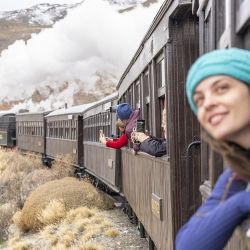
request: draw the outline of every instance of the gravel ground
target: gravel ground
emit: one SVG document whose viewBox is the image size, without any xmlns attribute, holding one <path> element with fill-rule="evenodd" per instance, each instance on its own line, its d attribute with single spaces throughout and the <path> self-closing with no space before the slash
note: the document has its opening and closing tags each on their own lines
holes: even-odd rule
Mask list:
<svg viewBox="0 0 250 250">
<path fill-rule="evenodd" d="M 146 240 L 140 237 L 137 227 L 130 222 L 126 214 L 125 214 L 119 209 L 116 209 L 112 210 L 103 212 L 104 216 L 108 218 L 109 220 L 113 222 L 114 225 L 120 233 L 120 235 L 110 240 L 105 242 L 106 238 L 105 238 L 103 242 L 107 244 L 105 248 L 105 250 L 113 250 L 120 249 L 124 250 L 131 249 L 148 249 L 148 245 Z"/>
</svg>

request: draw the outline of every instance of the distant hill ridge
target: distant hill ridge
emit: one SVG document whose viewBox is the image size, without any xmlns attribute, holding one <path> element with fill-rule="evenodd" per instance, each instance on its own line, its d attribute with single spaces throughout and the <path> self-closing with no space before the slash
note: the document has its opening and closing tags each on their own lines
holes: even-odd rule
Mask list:
<svg viewBox="0 0 250 250">
<path fill-rule="evenodd" d="M 81 2 L 80 3 L 68 5 L 64 4 L 63 5 L 55 4 L 39 4 L 27 9 L 16 10 L 14 11 L 0 12 L 0 54 L 3 49 L 7 49 L 9 45 L 20 39 L 26 41 L 30 38 L 32 33 L 39 33 L 43 28 L 47 28 L 52 26 L 56 22 L 64 18 L 67 14 L 68 10 L 78 6 Z"/>
</svg>

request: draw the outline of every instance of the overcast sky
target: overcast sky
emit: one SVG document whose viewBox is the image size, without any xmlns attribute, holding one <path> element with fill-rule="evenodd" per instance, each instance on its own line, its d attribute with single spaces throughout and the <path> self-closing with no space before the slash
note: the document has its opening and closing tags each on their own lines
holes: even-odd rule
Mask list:
<svg viewBox="0 0 250 250">
<path fill-rule="evenodd" d="M 0 0 L 0 11 L 7 11 L 19 9 L 27 8 L 35 5 L 41 3 L 55 3 L 64 4 L 62 3 L 68 4 L 81 2 L 81 0 Z"/>
</svg>

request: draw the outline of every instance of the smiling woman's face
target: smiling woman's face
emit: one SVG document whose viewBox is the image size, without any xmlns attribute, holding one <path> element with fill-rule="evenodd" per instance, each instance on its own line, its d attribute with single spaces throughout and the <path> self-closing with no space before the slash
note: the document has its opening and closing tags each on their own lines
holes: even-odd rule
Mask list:
<svg viewBox="0 0 250 250">
<path fill-rule="evenodd" d="M 193 98 L 197 106 L 198 110 L 197 116 L 199 121 L 208 133 L 212 135 L 214 139 L 232 141 L 240 144 L 239 141 L 246 135 L 249 139 L 250 133 L 250 91 L 249 86 L 229 76 L 220 75 L 209 77 L 202 81 L 196 88 Z"/>
</svg>

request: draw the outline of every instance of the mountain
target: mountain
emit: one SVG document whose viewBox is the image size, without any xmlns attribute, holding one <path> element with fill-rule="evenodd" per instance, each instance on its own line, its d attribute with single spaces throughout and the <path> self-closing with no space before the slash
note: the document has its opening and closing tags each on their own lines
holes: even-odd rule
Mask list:
<svg viewBox="0 0 250 250">
<path fill-rule="evenodd" d="M 141 18 L 145 11 L 149 11 L 151 4 L 158 3 L 154 5 L 157 6 L 164 0 L 99 0 L 108 2 L 122 16 L 124 12 L 130 12 L 140 10 L 139 15 L 134 15 L 136 22 L 128 22 L 127 27 L 131 28 L 130 24 L 137 25 L 138 29 L 134 30 L 135 34 L 128 44 L 123 44 L 119 38 L 115 43 L 110 37 L 110 33 L 120 32 L 119 25 L 125 25 L 123 21 L 119 21 L 115 28 L 107 21 L 108 25 L 101 25 L 102 29 L 102 40 L 97 40 L 99 36 L 99 29 L 88 18 L 85 24 L 78 9 L 84 9 L 83 1 L 77 4 L 72 5 L 60 4 L 40 4 L 26 9 L 4 12 L 0 12 L 0 72 L 3 76 L 0 81 L 0 86 L 6 89 L 6 94 L 1 93 L 0 110 L 10 110 L 17 111 L 20 109 L 28 109 L 32 111 L 56 109 L 62 107 L 66 102 L 69 106 L 92 102 L 102 98 L 115 91 L 119 76 L 119 69 L 116 65 L 116 57 L 114 60 L 114 55 L 120 52 L 119 48 L 124 45 L 124 53 L 121 53 L 121 62 L 129 54 L 131 49 L 134 45 L 137 37 L 140 32 L 143 34 L 141 30 L 145 22 L 147 18 Z M 58 40 L 46 39 L 46 46 L 41 42 L 41 49 L 38 42 L 33 48 L 32 53 L 33 62 L 28 55 L 32 55 L 27 52 L 32 41 L 26 46 L 23 42 L 17 42 L 18 46 L 12 46 L 2 54 L 2 50 L 6 49 L 17 40 L 22 40 L 26 41 L 30 39 L 32 33 L 39 33 L 42 29 L 51 28 L 51 30 L 46 31 L 35 38 L 49 34 L 50 35 L 59 28 L 60 33 L 55 33 L 71 38 L 62 40 L 54 58 L 54 50 L 42 50 L 42 48 L 55 48 L 50 45 L 57 44 Z M 74 22 L 70 23 L 73 32 L 69 29 L 60 28 L 73 16 Z M 91 1 L 95 8 L 89 9 L 98 14 L 99 12 L 95 10 L 99 7 L 99 2 L 88 0 L 87 7 Z M 73 15 L 69 15 L 65 18 L 69 10 L 76 8 L 77 18 Z M 19 88 L 7 90 L 7 86 L 15 86 L 16 82 L 20 82 Z M 20 52 L 20 58 L 12 55 L 19 55 L 19 51 L 23 52 L 26 56 L 27 62 L 22 58 L 23 54 Z M 59 24 L 52 28 L 54 23 L 60 20 L 62 20 Z M 145 10 L 140 9 L 134 8 L 140 4 Z M 111 50 L 105 47 L 110 44 L 113 46 Z M 85 49 L 81 47 L 82 42 L 87 45 Z M 104 13 L 106 9 L 102 9 L 100 13 Z M 137 19 L 140 20 L 141 26 L 138 24 Z M 42 58 L 41 63 L 37 58 Z M 114 18 L 118 17 L 116 12 Z M 92 32 L 88 32 L 90 27 Z"/>
<path fill-rule="evenodd" d="M 78 6 L 81 2 L 77 4 L 66 5 L 66 4 L 61 5 L 57 4 L 47 4 L 47 3 L 36 5 L 31 8 L 4 12 L 0 12 L 0 52 L 5 49 L 11 44 L 17 40 L 21 39 L 26 41 L 31 38 L 31 33 L 38 33 L 44 28 L 50 28 L 53 24 L 66 16 L 68 11 L 69 10 Z"/>
</svg>

